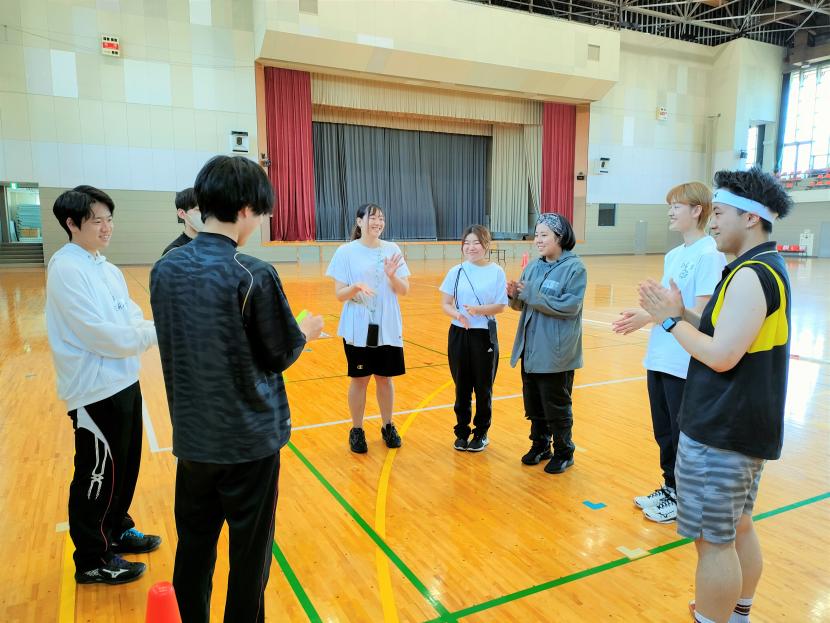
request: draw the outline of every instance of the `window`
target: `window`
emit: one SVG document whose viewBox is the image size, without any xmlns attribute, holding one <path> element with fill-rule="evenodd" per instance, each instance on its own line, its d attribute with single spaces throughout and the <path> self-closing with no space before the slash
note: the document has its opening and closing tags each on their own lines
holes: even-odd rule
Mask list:
<svg viewBox="0 0 830 623">
<path fill-rule="evenodd" d="M 781 156 L 781 173 L 808 173 L 817 169 L 827 168 L 830 149 L 830 63 L 824 63 L 814 67 L 804 68 L 791 73 L 787 98 L 787 111 L 785 123 L 784 140 Z"/>
<path fill-rule="evenodd" d="M 762 166 L 763 162 L 763 151 L 764 135 L 765 125 L 757 125 L 749 128 L 747 138 L 747 156 L 745 162 L 745 166 L 748 171 L 754 166 Z"/>
<path fill-rule="evenodd" d="M 602 227 L 605 226 L 615 226 L 616 204 L 610 203 L 599 203 L 598 220 L 598 226 Z"/>
</svg>

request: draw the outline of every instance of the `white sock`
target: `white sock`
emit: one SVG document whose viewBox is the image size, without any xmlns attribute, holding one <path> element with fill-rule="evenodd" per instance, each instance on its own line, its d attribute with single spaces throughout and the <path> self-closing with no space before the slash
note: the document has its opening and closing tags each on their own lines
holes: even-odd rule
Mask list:
<svg viewBox="0 0 830 623">
<path fill-rule="evenodd" d="M 729 619 L 729 623 L 750 623 L 749 612 L 753 601 L 750 597 L 749 599 L 739 599 L 734 610 Z"/>
<path fill-rule="evenodd" d="M 695 622 L 698 623 L 716 623 L 716 622 L 704 616 L 697 612 L 695 612 Z"/>
</svg>

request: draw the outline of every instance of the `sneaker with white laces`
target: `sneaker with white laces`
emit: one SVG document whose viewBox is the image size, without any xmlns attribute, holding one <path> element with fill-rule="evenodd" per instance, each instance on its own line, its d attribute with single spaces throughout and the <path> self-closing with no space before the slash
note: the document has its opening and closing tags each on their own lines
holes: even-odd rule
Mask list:
<svg viewBox="0 0 830 623">
<path fill-rule="evenodd" d="M 647 495 L 634 497 L 634 501 L 635 505 L 642 509 L 654 507 L 660 504 L 668 497 L 674 497 L 675 493 L 674 489 L 664 486 L 655 490 L 651 493 Z"/>
<path fill-rule="evenodd" d="M 658 523 L 665 524 L 674 522 L 677 518 L 677 505 L 675 497 L 667 497 L 656 506 L 643 509 L 643 515 L 650 520 Z"/>
<path fill-rule="evenodd" d="M 112 585 L 124 584 L 138 579 L 146 570 L 146 564 L 139 562 L 130 562 L 118 556 L 114 556 L 107 564 L 82 572 L 76 570 L 75 579 L 78 584 L 85 584 L 102 583 Z"/>
</svg>

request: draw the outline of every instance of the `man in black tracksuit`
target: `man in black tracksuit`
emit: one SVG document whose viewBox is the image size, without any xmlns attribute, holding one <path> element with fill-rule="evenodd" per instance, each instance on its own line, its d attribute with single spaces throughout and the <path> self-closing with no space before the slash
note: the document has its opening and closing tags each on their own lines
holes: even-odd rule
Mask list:
<svg viewBox="0 0 830 623">
<path fill-rule="evenodd" d="M 210 599 L 218 536 L 226 520 L 230 529 L 230 569 L 224 621 L 238 623 L 264 622 L 264 592 L 268 577 L 277 497 L 281 447 L 289 440 L 291 422 L 282 372 L 298 358 L 308 340 L 319 337 L 323 318 L 308 316 L 298 325 L 286 300 L 279 277 L 272 265 L 237 251 L 273 209 L 273 189 L 261 168 L 246 158 L 218 156 L 209 161 L 197 176 L 194 189 L 205 220 L 205 229 L 194 241 L 159 260 L 150 274 L 151 299 L 173 429 L 173 453 L 178 457 L 175 508 L 178 543 L 173 579 L 183 623 L 209 623 Z"/>
</svg>

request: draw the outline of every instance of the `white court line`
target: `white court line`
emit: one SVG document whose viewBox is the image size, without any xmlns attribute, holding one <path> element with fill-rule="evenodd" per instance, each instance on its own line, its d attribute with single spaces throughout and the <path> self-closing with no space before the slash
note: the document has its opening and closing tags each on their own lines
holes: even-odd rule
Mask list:
<svg viewBox="0 0 830 623">
<path fill-rule="evenodd" d="M 634 381 L 645 380 L 646 376 L 637 376 L 620 379 L 590 383 L 574 386 L 574 389 L 579 389 L 623 383 Z M 302 430 L 325 427 L 349 423 L 351 423 L 352 419 L 348 419 L 293 427 L 291 432 Z M 454 402 L 420 409 L 414 409 L 394 412 L 392 416 L 399 415 L 409 414 L 416 411 L 420 412 L 450 408 L 454 406 Z M 496 401 L 519 398 L 523 395 L 519 393 L 517 394 L 508 395 L 493 398 L 494 403 Z M 366 416 L 363 420 L 370 420 L 379 419 L 381 415 Z M 473 405 L 476 400 L 472 400 Z"/>
<path fill-rule="evenodd" d="M 154 428 L 148 411 L 145 403 L 142 399 L 142 418 L 147 436 L 151 452 L 156 453 L 168 451 L 172 451 L 172 448 L 160 448 L 158 442 Z"/>
</svg>

